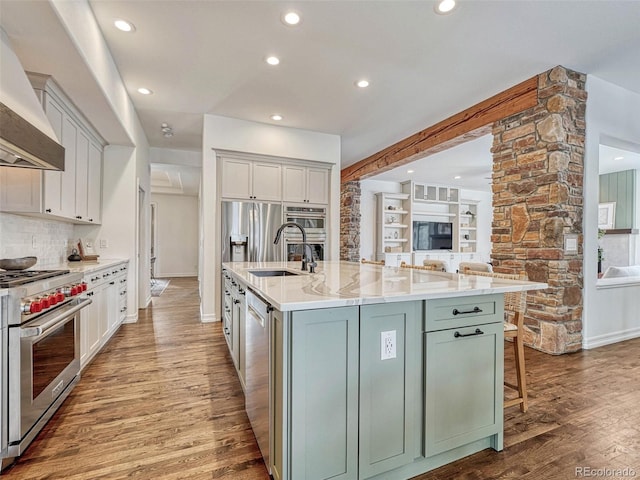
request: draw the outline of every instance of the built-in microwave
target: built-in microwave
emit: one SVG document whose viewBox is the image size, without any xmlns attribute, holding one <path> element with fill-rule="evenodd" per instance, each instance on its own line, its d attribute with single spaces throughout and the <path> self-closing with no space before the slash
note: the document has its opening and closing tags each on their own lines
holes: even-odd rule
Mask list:
<svg viewBox="0 0 640 480">
<path fill-rule="evenodd" d="M 293 222 L 298 224 L 304 228 L 308 234 L 320 234 L 324 235 L 326 231 L 326 208 L 320 207 L 285 206 L 285 222 Z M 288 229 L 284 232 L 289 233 L 289 232 L 294 233 L 298 231 L 292 228 Z"/>
</svg>

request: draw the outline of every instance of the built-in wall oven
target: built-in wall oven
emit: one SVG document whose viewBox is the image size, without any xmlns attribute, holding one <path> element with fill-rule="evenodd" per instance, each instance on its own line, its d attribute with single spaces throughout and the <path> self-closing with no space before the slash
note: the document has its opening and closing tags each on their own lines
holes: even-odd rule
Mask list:
<svg viewBox="0 0 640 480">
<path fill-rule="evenodd" d="M 285 222 L 293 222 L 299 224 L 304 228 L 308 235 L 320 234 L 325 235 L 326 233 L 326 208 L 322 207 L 312 207 L 290 206 L 285 206 Z M 285 230 L 285 234 L 290 231 L 295 232 L 293 228 Z"/>
<path fill-rule="evenodd" d="M 8 436 L 8 446 L 2 462 L 3 467 L 23 452 L 68 395 L 80 376 L 80 311 L 92 301 L 82 295 L 86 288 L 81 273 L 73 274 L 63 271 L 34 271 L 27 283 L 11 286 L 5 299 L 8 322 L 8 353 L 6 357 L 8 377 L 7 416 L 6 425 Z M 39 274 L 46 277 L 35 280 L 31 279 Z"/>
<path fill-rule="evenodd" d="M 285 206 L 285 222 L 293 222 L 299 224 L 306 230 L 307 242 L 311 248 L 315 260 L 325 261 L 326 251 L 326 208 L 322 207 L 292 206 Z M 289 227 L 284 231 L 285 247 L 285 253 L 284 258 L 288 261 L 301 261 L 303 254 L 303 238 L 301 233 L 297 228 Z"/>
</svg>

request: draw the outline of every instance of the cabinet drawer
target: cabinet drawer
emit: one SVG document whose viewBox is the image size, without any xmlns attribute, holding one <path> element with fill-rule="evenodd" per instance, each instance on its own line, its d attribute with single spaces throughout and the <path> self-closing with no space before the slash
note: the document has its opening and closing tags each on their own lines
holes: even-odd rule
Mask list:
<svg viewBox="0 0 640 480">
<path fill-rule="evenodd" d="M 504 307 L 502 294 L 495 294 L 491 295 L 486 295 L 450 298 L 427 300 L 426 302 L 424 331 L 434 331 L 476 325 L 483 323 L 502 322 L 503 318 Z"/>
</svg>

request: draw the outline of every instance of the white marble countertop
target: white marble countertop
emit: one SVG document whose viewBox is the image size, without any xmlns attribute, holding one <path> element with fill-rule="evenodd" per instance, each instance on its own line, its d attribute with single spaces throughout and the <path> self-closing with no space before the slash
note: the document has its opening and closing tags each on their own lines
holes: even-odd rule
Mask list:
<svg viewBox="0 0 640 480">
<path fill-rule="evenodd" d="M 57 265 L 47 266 L 47 270 L 54 270 L 58 269 L 63 270 L 68 270 L 72 273 L 86 273 L 95 271 L 128 261 L 126 258 L 115 258 L 113 259 L 100 259 L 97 261 L 87 261 L 67 262 Z"/>
<path fill-rule="evenodd" d="M 258 262 L 254 263 L 240 262 L 223 263 L 223 267 L 230 271 L 241 283 L 255 291 L 280 311 L 287 311 L 393 302 L 511 292 L 516 291 L 545 289 L 549 286 L 545 283 L 529 282 L 451 273 L 425 271 L 350 262 L 334 261 L 319 262 L 314 274 L 304 273 L 295 276 L 261 277 L 251 274 L 250 270 L 264 270 L 283 269 L 300 273 L 301 262 Z"/>
</svg>

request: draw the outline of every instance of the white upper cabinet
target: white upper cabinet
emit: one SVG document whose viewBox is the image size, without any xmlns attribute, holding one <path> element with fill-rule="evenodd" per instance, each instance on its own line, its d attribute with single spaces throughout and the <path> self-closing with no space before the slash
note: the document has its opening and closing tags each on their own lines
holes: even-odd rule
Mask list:
<svg viewBox="0 0 640 480">
<path fill-rule="evenodd" d="M 87 220 L 92 223 L 101 223 L 102 180 L 102 149 L 94 143 L 89 143 L 89 149 L 87 183 L 88 187 L 87 192 Z"/>
<path fill-rule="evenodd" d="M 285 202 L 298 203 L 323 204 L 328 204 L 329 200 L 329 170 L 327 169 L 293 165 L 283 165 L 283 199 Z"/>
<path fill-rule="evenodd" d="M 222 198 L 273 201 L 282 201 L 282 192 L 281 165 L 270 163 L 249 160 L 230 158 L 222 158 Z"/>
<path fill-rule="evenodd" d="M 76 223 L 100 223 L 101 195 L 102 147 L 85 120 L 48 76 L 35 75 L 30 77 L 41 100 L 47 117 L 60 143 L 65 149 L 65 171 L 49 171 L 4 167 L 0 168 L 0 210 L 9 212 L 31 214 L 39 216 L 51 216 Z"/>
</svg>

